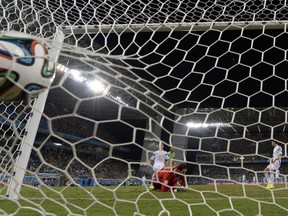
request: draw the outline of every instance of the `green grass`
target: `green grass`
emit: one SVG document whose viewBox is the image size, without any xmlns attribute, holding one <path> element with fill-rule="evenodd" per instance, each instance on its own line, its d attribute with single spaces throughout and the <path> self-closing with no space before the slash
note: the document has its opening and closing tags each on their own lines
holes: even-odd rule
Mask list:
<svg viewBox="0 0 288 216">
<path fill-rule="evenodd" d="M 23 187 L 21 191 L 21 197 L 18 202 L 12 201 L 6 198 L 3 191 L 0 197 L 0 215 L 7 215 L 12 214 L 21 216 L 46 215 L 98 215 L 102 216 L 109 215 L 121 215 L 125 216 L 130 215 L 159 215 L 184 216 L 189 215 L 198 216 L 213 215 L 230 216 L 243 215 L 247 216 L 251 215 L 288 215 L 288 191 L 286 185 L 276 185 L 275 189 L 269 190 L 260 185 L 243 185 L 193 185 L 185 192 L 178 192 L 173 194 L 168 192 L 164 193 L 157 191 L 150 192 L 143 186 L 102 187 L 87 187 L 83 188 L 73 187 L 57 187 L 51 188 L 45 187 L 39 188 Z"/>
</svg>

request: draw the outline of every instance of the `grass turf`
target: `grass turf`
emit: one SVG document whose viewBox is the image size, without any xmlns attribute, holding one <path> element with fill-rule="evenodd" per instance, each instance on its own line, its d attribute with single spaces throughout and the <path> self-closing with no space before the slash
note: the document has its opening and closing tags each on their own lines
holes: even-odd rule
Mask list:
<svg viewBox="0 0 288 216">
<path fill-rule="evenodd" d="M 0 215 L 7 215 L 12 214 L 21 216 L 46 215 L 98 215 L 102 216 L 111 215 L 152 215 L 169 215 L 173 216 L 200 215 L 219 215 L 223 216 L 244 215 L 288 215 L 288 191 L 286 185 L 277 185 L 273 190 L 267 189 L 261 185 L 240 185 L 193 185 L 185 192 L 169 193 L 171 192 L 149 191 L 145 186 L 95 187 L 86 187 L 82 188 L 76 187 L 43 187 L 39 188 L 27 187 L 23 187 L 21 191 L 21 197 L 18 202 L 12 201 L 6 198 L 3 191 L 0 197 Z"/>
</svg>

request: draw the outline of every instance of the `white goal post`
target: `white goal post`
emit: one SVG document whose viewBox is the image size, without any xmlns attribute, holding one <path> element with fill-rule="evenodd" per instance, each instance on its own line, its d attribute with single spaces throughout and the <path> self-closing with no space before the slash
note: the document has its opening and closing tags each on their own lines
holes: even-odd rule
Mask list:
<svg viewBox="0 0 288 216">
<path fill-rule="evenodd" d="M 287 197 L 287 171 L 288 115 L 287 89 L 288 11 L 285 0 L 234 0 L 230 1 L 218 0 L 209 1 L 171 0 L 164 1 L 156 0 L 80 0 L 17 0 L 11 1 L 0 1 L 0 28 L 2 32 L 19 31 L 41 38 L 48 48 L 50 56 L 56 63 L 56 77 L 50 88 L 29 104 L 24 101 L 0 102 L 0 211 L 0 215 L 28 214 L 59 215 L 219 215 L 223 213 L 231 215 L 284 215 L 288 214 Z M 174 151 L 175 155 L 170 164 L 177 165 L 184 163 L 189 167 L 185 176 L 186 188 L 170 186 L 169 193 L 161 193 L 162 187 L 150 189 L 153 175 L 152 168 L 148 164 L 152 154 L 159 149 L 160 142 L 164 144 L 164 151 Z M 282 162 L 280 168 L 270 172 L 264 171 L 272 157 Z M 282 148 L 282 156 L 278 158 L 273 153 L 275 147 L 272 140 Z"/>
<path fill-rule="evenodd" d="M 21 141 L 20 148 L 18 151 L 16 160 L 13 166 L 13 170 L 12 175 L 9 182 L 7 195 L 10 199 L 17 200 L 19 199 L 20 192 L 30 157 L 31 151 L 32 150 L 37 132 L 45 105 L 49 90 L 49 88 L 42 93 L 33 101 L 31 105 L 32 107 L 31 111 L 30 118 L 25 124 L 25 128 L 26 132 L 22 140 Z M 57 31 L 53 40 L 53 45 L 52 43 L 53 50 L 50 50 L 51 60 L 55 65 L 58 60 L 59 55 L 64 38 L 64 34 L 60 31 Z"/>
</svg>

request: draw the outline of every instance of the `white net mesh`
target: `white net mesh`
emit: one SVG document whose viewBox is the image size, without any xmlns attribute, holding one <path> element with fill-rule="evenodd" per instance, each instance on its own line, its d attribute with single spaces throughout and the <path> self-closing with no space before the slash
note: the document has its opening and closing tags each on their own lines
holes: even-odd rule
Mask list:
<svg viewBox="0 0 288 216">
<path fill-rule="evenodd" d="M 158 1 L 154 0 L 122 1 L 71 1 L 27 0 L 12 1 L 1 1 L 0 14 L 1 31 L 13 30 L 20 31 L 40 37 L 48 44 L 49 51 L 60 48 L 53 40 L 61 31 L 65 34 L 57 65 L 57 75 L 50 89 L 42 117 L 37 132 L 35 142 L 28 144 L 32 150 L 17 199 L 9 198 L 9 182 L 13 176 L 24 134 L 27 119 L 36 111 L 22 103 L 1 104 L 0 189 L 0 214 L 37 215 L 201 215 L 286 215 L 288 211 L 287 198 L 287 81 L 287 13 L 286 1 L 221 1 Z M 164 193 L 149 190 L 145 181 L 151 179 L 151 168 L 145 166 L 152 152 L 158 149 L 158 140 L 165 142 L 165 151 L 170 146 L 174 146 L 176 155 L 173 163 L 178 164 L 185 162 L 188 166 L 186 193 Z M 284 149 L 279 178 L 272 189 L 267 189 L 263 171 L 272 155 L 272 138 Z"/>
<path fill-rule="evenodd" d="M 27 121 L 30 117 L 31 113 L 31 109 L 27 103 L 23 102 L 15 103 L 16 102 L 7 103 L 1 102 L 1 148 L 0 146 L 1 176 L 0 181 L 1 185 L 0 189 L 2 193 L 2 191 L 5 187 L 9 178 L 13 174 L 14 168 L 13 166 L 14 160 L 20 152 L 22 141 L 21 143 L 22 137 L 26 135 L 25 126 Z"/>
</svg>

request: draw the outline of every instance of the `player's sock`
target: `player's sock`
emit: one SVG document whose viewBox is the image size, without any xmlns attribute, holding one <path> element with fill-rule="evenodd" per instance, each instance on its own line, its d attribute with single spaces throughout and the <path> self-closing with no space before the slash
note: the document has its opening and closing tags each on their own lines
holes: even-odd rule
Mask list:
<svg viewBox="0 0 288 216">
<path fill-rule="evenodd" d="M 280 171 L 278 170 L 277 169 L 275 175 L 276 179 L 279 179 L 280 177 Z"/>
<path fill-rule="evenodd" d="M 274 173 L 270 173 L 270 179 L 269 177 L 270 181 L 270 184 L 274 185 Z"/>
<path fill-rule="evenodd" d="M 154 172 L 152 175 L 152 181 L 155 181 L 156 179 L 156 174 Z"/>
<path fill-rule="evenodd" d="M 265 175 L 265 181 L 267 181 L 269 183 L 268 181 L 269 177 L 268 173 L 263 174 Z"/>
</svg>

